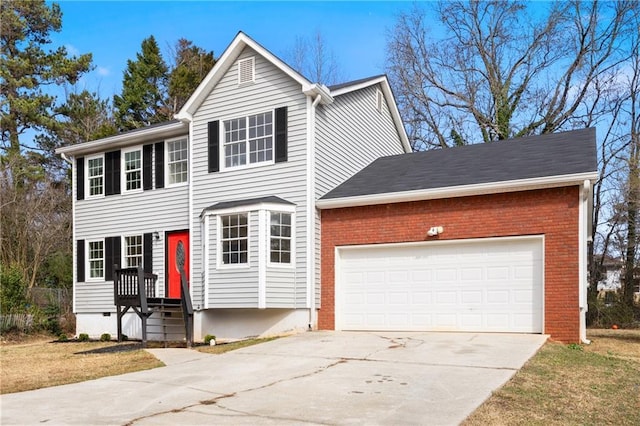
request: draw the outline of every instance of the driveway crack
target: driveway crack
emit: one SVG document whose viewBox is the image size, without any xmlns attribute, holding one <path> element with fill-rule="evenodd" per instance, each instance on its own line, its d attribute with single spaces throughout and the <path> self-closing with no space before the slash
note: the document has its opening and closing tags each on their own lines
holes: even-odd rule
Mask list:
<svg viewBox="0 0 640 426">
<path fill-rule="evenodd" d="M 234 397 L 240 394 L 264 389 L 282 383 L 308 377 L 321 373 L 337 365 L 348 362 L 347 358 L 341 358 L 336 361 L 307 373 L 281 379 L 259 386 L 228 394 L 220 395 L 214 398 L 204 400 L 178 408 L 171 409 L 135 418 L 122 426 L 132 426 L 138 421 L 151 418 L 162 415 L 172 413 L 179 413 L 198 406 L 216 405 L 222 409 L 238 413 L 264 418 L 268 418 L 276 420 L 282 420 L 303 421 L 299 419 L 292 419 L 276 417 L 262 416 L 250 413 L 234 410 L 218 403 L 222 400 Z"/>
</svg>

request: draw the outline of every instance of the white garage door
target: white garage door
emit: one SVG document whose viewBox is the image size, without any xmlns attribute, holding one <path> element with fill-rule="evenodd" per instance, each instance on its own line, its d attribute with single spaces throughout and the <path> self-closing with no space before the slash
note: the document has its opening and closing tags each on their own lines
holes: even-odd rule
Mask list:
<svg viewBox="0 0 640 426">
<path fill-rule="evenodd" d="M 518 332 L 541 333 L 543 329 L 543 254 L 541 237 L 501 238 L 489 239 L 341 248 L 338 252 L 336 274 L 336 330 L 389 330 Z"/>
</svg>

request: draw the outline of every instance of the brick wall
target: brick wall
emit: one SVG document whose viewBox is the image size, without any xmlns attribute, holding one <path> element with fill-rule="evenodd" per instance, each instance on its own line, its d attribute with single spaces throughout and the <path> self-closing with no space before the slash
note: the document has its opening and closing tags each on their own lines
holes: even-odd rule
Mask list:
<svg viewBox="0 0 640 426">
<path fill-rule="evenodd" d="M 345 245 L 407 242 L 528 235 L 545 235 L 544 296 L 544 332 L 554 339 L 567 342 L 579 342 L 579 261 L 578 254 L 579 186 L 499 194 L 326 210 L 321 211 L 322 229 L 321 265 L 321 307 L 317 326 L 321 329 L 334 329 L 335 300 L 334 293 L 335 266 L 334 261 L 335 247 Z M 427 230 L 433 225 L 444 226 L 444 233 L 436 237 L 427 237 Z"/>
</svg>

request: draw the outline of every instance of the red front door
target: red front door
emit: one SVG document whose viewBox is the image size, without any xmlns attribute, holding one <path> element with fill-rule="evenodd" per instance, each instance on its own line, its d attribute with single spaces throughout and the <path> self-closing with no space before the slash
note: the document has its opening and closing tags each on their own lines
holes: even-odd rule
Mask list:
<svg viewBox="0 0 640 426">
<path fill-rule="evenodd" d="M 186 278 L 188 281 L 189 273 L 189 235 L 188 231 L 179 231 L 167 233 L 167 277 L 168 281 L 167 288 L 167 297 L 180 299 L 180 265 L 183 264 Z"/>
</svg>

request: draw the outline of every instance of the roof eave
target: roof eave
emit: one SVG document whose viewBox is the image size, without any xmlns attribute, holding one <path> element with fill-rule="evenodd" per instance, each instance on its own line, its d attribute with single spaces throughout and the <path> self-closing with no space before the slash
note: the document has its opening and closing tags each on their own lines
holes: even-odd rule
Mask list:
<svg viewBox="0 0 640 426">
<path fill-rule="evenodd" d="M 160 138 L 178 136 L 183 133 L 188 135 L 188 127 L 186 123 L 182 122 L 175 122 L 169 124 L 140 130 L 133 133 L 125 133 L 79 144 L 57 148 L 54 153 L 59 154 L 74 155 L 103 150 L 105 148 L 115 148 L 145 142 L 156 138 Z"/>
<path fill-rule="evenodd" d="M 485 195 L 506 192 L 512 192 L 577 185 L 582 185 L 585 180 L 594 181 L 598 179 L 598 171 L 567 175 L 553 176 L 497 182 L 418 190 L 337 198 L 321 199 L 316 202 L 317 208 L 322 209 L 342 208 L 416 201 L 479 195 Z"/>
</svg>

